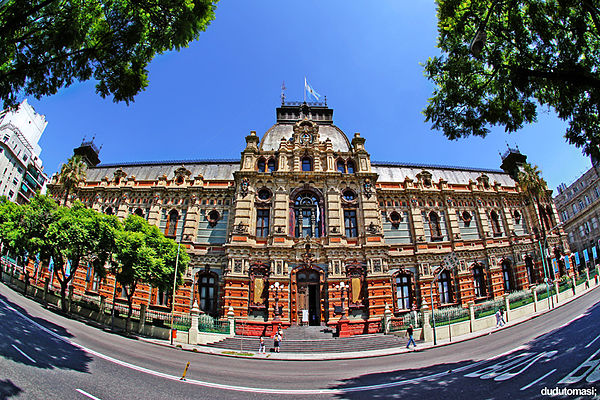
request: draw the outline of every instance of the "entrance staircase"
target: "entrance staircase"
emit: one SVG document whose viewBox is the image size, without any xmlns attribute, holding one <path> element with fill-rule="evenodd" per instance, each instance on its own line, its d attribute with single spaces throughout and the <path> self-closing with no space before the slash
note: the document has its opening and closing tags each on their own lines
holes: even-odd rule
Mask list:
<svg viewBox="0 0 600 400">
<path fill-rule="evenodd" d="M 334 337 L 331 329 L 325 326 L 292 326 L 283 331 L 283 340 L 281 344 L 281 352 L 290 353 L 337 353 L 375 350 L 395 347 L 406 346 L 407 339 L 392 335 L 374 334 L 360 335 L 342 338 Z M 237 335 L 206 346 L 217 348 L 240 351 L 258 351 L 259 343 L 259 337 L 241 336 Z M 273 339 L 265 336 L 265 344 L 268 352 L 273 350 Z"/>
</svg>

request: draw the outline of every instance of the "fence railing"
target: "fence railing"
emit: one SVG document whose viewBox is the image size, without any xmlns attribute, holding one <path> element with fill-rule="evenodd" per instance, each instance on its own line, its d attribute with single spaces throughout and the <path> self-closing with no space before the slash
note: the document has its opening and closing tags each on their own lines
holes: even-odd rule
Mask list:
<svg viewBox="0 0 600 400">
<path fill-rule="evenodd" d="M 422 314 L 420 313 L 416 313 L 416 319 L 415 317 L 415 313 L 407 313 L 402 315 L 398 317 L 392 317 L 390 324 L 390 332 L 405 330 L 411 325 L 415 328 L 422 327 L 423 323 Z"/>
<path fill-rule="evenodd" d="M 458 307 L 451 307 L 447 308 L 439 309 L 432 310 L 430 321 L 432 324 L 435 317 L 435 322 L 436 326 L 439 326 L 456 323 L 469 320 L 470 316 L 468 308 Z"/>
</svg>

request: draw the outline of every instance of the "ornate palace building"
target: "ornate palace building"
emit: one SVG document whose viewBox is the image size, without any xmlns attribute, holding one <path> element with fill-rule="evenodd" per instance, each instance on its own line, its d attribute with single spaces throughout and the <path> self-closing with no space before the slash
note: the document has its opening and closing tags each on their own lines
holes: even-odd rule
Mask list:
<svg viewBox="0 0 600 400">
<path fill-rule="evenodd" d="M 86 179 L 73 196 L 94 209 L 123 218 L 132 213 L 142 216 L 186 247 L 192 259 L 184 283 L 175 296 L 177 311 L 187 312 L 195 300 L 206 313 L 220 317 L 232 309 L 247 334 L 265 334 L 273 324 L 337 324 L 342 315 L 348 319 L 346 328 L 351 334 L 377 331 L 386 306 L 398 315 L 430 304 L 430 289 L 435 307 L 455 305 L 497 297 L 543 279 L 533 228 L 539 224 L 532 205 L 519 190 L 513 177 L 527 157 L 512 149 L 503 156 L 502 170 L 415 165 L 392 162 L 372 162 L 363 137 L 357 132 L 350 138 L 333 123 L 333 110 L 322 103 L 284 103 L 277 110 L 277 121 L 261 138 L 253 131 L 246 137 L 240 160 L 133 162 L 91 165 Z M 111 297 L 112 285 L 94 282 L 93 272 L 83 270 L 75 288 Z M 164 294 L 147 286 L 138 291 L 136 302 L 147 302 L 152 307 L 167 305 Z M 551 200 L 543 204 L 551 227 L 559 221 Z M 453 253 L 458 260 L 453 270 L 440 270 L 446 256 Z M 97 161 L 97 155 L 88 144 L 75 151 Z M 549 244 L 567 244 L 557 231 L 549 234 Z M 48 188 L 59 199 L 62 190 L 55 182 Z"/>
</svg>

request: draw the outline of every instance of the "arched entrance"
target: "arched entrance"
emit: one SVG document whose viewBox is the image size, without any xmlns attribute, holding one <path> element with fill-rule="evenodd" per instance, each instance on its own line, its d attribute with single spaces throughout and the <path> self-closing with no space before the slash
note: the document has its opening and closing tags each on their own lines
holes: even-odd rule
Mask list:
<svg viewBox="0 0 600 400">
<path fill-rule="evenodd" d="M 302 266 L 292 272 L 292 284 L 295 288 L 296 295 L 292 299 L 292 321 L 299 325 L 320 325 L 323 319 L 322 306 L 323 298 L 322 294 L 323 282 L 323 271 L 310 266 Z"/>
</svg>

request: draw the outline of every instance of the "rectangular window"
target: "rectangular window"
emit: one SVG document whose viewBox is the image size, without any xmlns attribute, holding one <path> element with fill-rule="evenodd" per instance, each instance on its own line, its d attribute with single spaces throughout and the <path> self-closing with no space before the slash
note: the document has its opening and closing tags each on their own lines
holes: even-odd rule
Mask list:
<svg viewBox="0 0 600 400">
<path fill-rule="evenodd" d="M 267 237 L 269 232 L 269 209 L 257 209 L 256 237 Z"/>
<path fill-rule="evenodd" d="M 344 210 L 345 231 L 346 237 L 358 237 L 356 210 Z"/>
<path fill-rule="evenodd" d="M 573 232 L 569 232 L 569 242 L 574 242 L 574 237 Z"/>
</svg>

